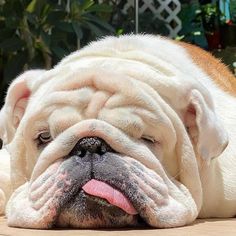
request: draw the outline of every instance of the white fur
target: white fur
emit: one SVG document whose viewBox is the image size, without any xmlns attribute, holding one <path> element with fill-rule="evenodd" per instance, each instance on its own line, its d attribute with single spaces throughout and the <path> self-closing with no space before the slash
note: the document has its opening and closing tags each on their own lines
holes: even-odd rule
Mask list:
<svg viewBox="0 0 236 236">
<path fill-rule="evenodd" d="M 18 188 L 11 199 L 8 208 L 8 213 L 10 225 L 16 226 L 23 222 L 25 227 L 30 227 L 30 221 L 26 215 L 23 220 L 16 212 L 25 210 L 15 202 L 25 202 L 25 196 L 29 186 L 21 192 L 22 185 L 27 181 L 34 182 L 45 170 L 52 163 L 63 156 L 66 149 L 60 149 L 69 137 L 79 137 L 81 132 L 88 133 L 88 126 L 94 124 L 106 128 L 96 131 L 120 151 L 127 149 L 124 153 L 138 160 L 157 173 L 163 178 L 171 194 L 169 204 L 158 211 L 153 210 L 150 225 L 161 227 L 167 227 L 178 226 L 190 223 L 197 217 L 233 217 L 236 213 L 236 115 L 235 98 L 222 90 L 214 83 L 208 75 L 195 64 L 185 49 L 171 41 L 159 37 L 147 35 L 140 36 L 130 35 L 131 36 L 108 37 L 100 41 L 92 43 L 83 49 L 68 56 L 53 69 L 34 81 L 27 79 L 28 86 L 33 95 L 20 122 L 19 131 L 11 130 L 11 134 L 14 138 L 10 150 L 16 150 L 22 140 L 20 130 L 24 130 L 24 124 L 30 121 L 35 130 L 26 130 L 29 135 L 37 134 L 37 126 L 42 127 L 47 125 L 35 123 L 33 118 L 42 107 L 50 108 L 48 112 L 50 113 L 49 124 L 56 123 L 60 117 L 57 112 L 53 113 L 50 105 L 59 103 L 63 100 L 71 105 L 62 110 L 70 115 L 70 124 L 60 123 L 69 127 L 50 145 L 41 153 L 35 156 L 36 150 L 32 145 L 28 147 L 27 153 L 16 160 L 12 156 L 12 179 L 15 184 L 13 188 Z M 140 142 L 133 141 L 143 136 L 150 135 L 161 142 L 164 148 L 160 151 L 157 146 L 153 151 L 161 159 L 157 160 Z M 197 117 L 191 118 L 187 126 L 185 116 L 189 106 L 193 107 Z M 61 91 L 71 84 L 76 82 L 79 89 L 71 92 L 69 96 Z M 139 117 L 148 118 L 156 127 L 147 126 Z M 127 125 L 133 121 L 140 127 L 139 131 Z M 178 209 L 179 223 L 173 214 L 173 209 Z M 2 124 L 6 121 L 4 110 L 6 105 L 0 117 Z M 36 223 L 31 227 L 45 227 L 40 222 Z M 156 217 L 162 217 L 163 222 L 156 224 Z M 165 168 L 167 176 L 160 166 L 160 160 Z M 185 126 L 189 127 L 190 137 L 186 131 Z M 84 114 L 81 109 L 87 106 L 87 110 Z M 122 115 L 128 117 L 125 121 L 121 119 Z M 22 162 L 27 163 L 23 171 Z M 126 143 L 129 148 L 125 147 L 121 140 Z M 29 206 L 25 214 L 31 211 Z M 71 108 L 76 104 L 78 109 Z M 139 110 L 139 106 L 147 109 Z M 120 130 L 117 137 L 118 131 L 112 125 Z M 114 145 L 112 140 L 117 140 Z M 67 146 L 68 150 L 73 147 Z M 97 118 L 102 121 L 93 120 Z M 33 216 L 38 217 L 38 213 Z M 126 108 L 122 109 L 125 104 Z"/>
</svg>

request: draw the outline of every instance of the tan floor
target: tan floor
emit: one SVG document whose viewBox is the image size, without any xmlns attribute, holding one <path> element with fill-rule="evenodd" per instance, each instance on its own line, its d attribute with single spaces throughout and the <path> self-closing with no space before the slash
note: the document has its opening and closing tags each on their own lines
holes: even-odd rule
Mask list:
<svg viewBox="0 0 236 236">
<path fill-rule="evenodd" d="M 139 234 L 143 236 L 174 236 L 178 235 L 182 236 L 197 236 L 201 235 L 206 236 L 210 235 L 211 236 L 236 236 L 236 219 L 216 219 L 202 220 L 198 220 L 192 225 L 179 228 L 169 229 L 133 229 L 111 230 L 70 230 L 72 229 L 64 230 L 37 230 L 23 229 L 11 228 L 7 227 L 5 218 L 0 218 L 0 235 L 9 236 L 71 236 L 101 236 L 116 235 L 123 236 L 121 235 L 130 236 L 136 236 Z"/>
</svg>

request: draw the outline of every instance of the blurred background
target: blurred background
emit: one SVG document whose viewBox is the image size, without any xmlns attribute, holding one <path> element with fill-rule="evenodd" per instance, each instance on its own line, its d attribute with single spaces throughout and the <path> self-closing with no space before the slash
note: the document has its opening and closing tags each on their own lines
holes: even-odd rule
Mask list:
<svg viewBox="0 0 236 236">
<path fill-rule="evenodd" d="M 44 68 L 48 69 L 52 67 L 65 56 L 89 43 L 91 41 L 106 35 L 119 35 L 133 32 L 159 34 L 178 40 L 189 42 L 197 45 L 209 51 L 226 63 L 234 74 L 236 71 L 236 0 L 0 0 L 0 105 L 2 105 L 4 98 L 6 89 L 13 78 L 26 70 L 36 68 Z"/>
</svg>

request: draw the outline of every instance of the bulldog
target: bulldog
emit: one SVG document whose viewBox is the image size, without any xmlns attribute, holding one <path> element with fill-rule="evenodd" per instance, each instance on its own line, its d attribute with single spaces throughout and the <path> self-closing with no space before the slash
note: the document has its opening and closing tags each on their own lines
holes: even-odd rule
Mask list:
<svg viewBox="0 0 236 236">
<path fill-rule="evenodd" d="M 158 228 L 164 228 L 182 226 L 192 223 L 196 218 L 217 217 L 233 217 L 236 213 L 236 79 L 224 65 L 208 53 L 194 46 L 151 35 L 127 35 L 118 37 L 108 37 L 92 43 L 66 57 L 51 70 L 32 70 L 24 73 L 14 80 L 8 90 L 3 108 L 0 114 L 0 132 L 3 143 L 0 160 L 2 162 L 0 172 L 0 210 L 6 215 L 9 226 L 17 227 L 47 229 L 54 227 L 92 228 L 105 227 L 119 227 L 147 225 Z"/>
</svg>

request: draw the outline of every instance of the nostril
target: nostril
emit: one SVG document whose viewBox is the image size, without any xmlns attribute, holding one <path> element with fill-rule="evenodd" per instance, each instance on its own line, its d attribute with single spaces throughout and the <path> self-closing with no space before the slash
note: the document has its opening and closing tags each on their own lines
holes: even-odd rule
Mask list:
<svg viewBox="0 0 236 236">
<path fill-rule="evenodd" d="M 84 149 L 80 149 L 76 150 L 73 154 L 80 157 L 84 157 L 86 154 L 86 150 Z"/>
<path fill-rule="evenodd" d="M 98 154 L 103 154 L 109 151 L 111 151 L 111 149 L 107 144 L 103 143 L 102 144 L 101 146 Z"/>
</svg>

